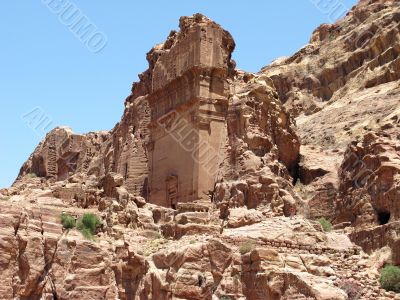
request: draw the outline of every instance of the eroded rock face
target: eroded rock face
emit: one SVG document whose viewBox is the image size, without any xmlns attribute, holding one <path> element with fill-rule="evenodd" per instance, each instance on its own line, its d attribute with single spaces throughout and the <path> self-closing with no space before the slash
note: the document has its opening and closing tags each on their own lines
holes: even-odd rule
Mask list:
<svg viewBox="0 0 400 300">
<path fill-rule="evenodd" d="M 343 292 L 334 285 L 338 272 L 348 265 L 337 259 L 341 254 L 358 261 L 357 250 L 349 243 L 341 243 L 341 249 L 332 248 L 327 237 L 318 226 L 313 227 L 305 220 L 278 217 L 268 222 L 261 220 L 252 225 L 239 224 L 220 235 L 219 231 L 209 232 L 205 235 L 197 230 L 183 234 L 178 241 L 164 238 L 157 232 L 175 216 L 171 211 L 155 206 L 136 207 L 133 201 L 123 205 L 116 198 L 106 211 L 100 212 L 95 209 L 82 209 L 73 207 L 59 199 L 48 196 L 50 189 L 41 189 L 40 179 L 36 178 L 19 187 L 19 192 L 8 200 L 0 202 L 2 228 L 0 234 L 2 241 L 0 252 L 2 271 L 0 288 L 5 299 L 16 297 L 23 299 L 79 299 L 83 296 L 90 299 L 170 299 L 175 297 L 183 299 L 209 299 L 226 296 L 236 299 L 263 299 L 269 295 L 275 299 L 290 299 L 294 294 L 319 299 L 326 299 L 328 294 L 335 299 L 341 299 Z M 83 213 L 92 212 L 101 216 L 103 225 L 98 228 L 95 241 L 86 240 L 76 229 L 67 231 L 62 228 L 59 217 L 62 212 L 79 218 Z M 177 223 L 184 215 L 186 226 L 194 226 L 201 222 L 204 228 L 215 226 L 212 215 L 217 215 L 219 211 L 208 211 L 208 213 L 182 212 L 176 216 Z M 241 253 L 244 243 L 252 241 L 248 253 Z M 137 216 L 132 223 L 124 223 L 128 214 Z M 261 238 L 257 240 L 256 231 Z M 36 199 L 33 204 L 29 199 Z"/>
<path fill-rule="evenodd" d="M 112 299 L 117 293 L 114 276 L 111 268 L 112 256 L 107 243 L 96 244 L 67 234 L 63 231 L 59 221 L 61 210 L 52 203 L 43 198 L 39 205 L 30 205 L 10 204 L 1 206 L 1 211 L 3 223 L 1 234 L 1 238 L 4 242 L 1 248 L 1 256 L 3 260 L 2 271 L 1 298 L 6 299 L 42 299 L 42 297 L 50 297 L 50 299 L 76 299 L 83 296 L 92 299 Z M 75 208 L 74 213 L 79 212 Z"/>
<path fill-rule="evenodd" d="M 263 69 L 263 73 L 271 77 L 283 102 L 297 115 L 302 113 L 312 114 L 320 110 L 328 100 L 335 101 L 345 96 L 363 89 L 398 80 L 399 54 L 398 39 L 394 38 L 399 34 L 398 27 L 399 1 L 362 1 L 349 12 L 346 17 L 334 24 L 323 24 L 315 30 L 308 45 L 289 58 L 281 58 Z"/>
<path fill-rule="evenodd" d="M 348 299 L 345 283 L 350 279 L 361 299 L 386 299 L 395 296 L 379 288 L 379 270 L 386 263 L 400 264 L 398 250 L 399 242 L 399 126 L 398 43 L 399 1 L 361 1 L 345 18 L 332 25 L 321 25 L 313 34 L 310 44 L 291 57 L 277 61 L 256 75 L 237 70 L 231 56 L 235 46 L 232 36 L 219 25 L 200 14 L 180 19 L 180 32 L 171 32 L 164 44 L 156 45 L 147 55 L 149 67 L 132 87 L 132 93 L 125 101 L 125 110 L 120 122 L 110 131 L 79 135 L 62 126 L 50 132 L 22 168 L 12 188 L 0 190 L 0 298 L 9 299 L 272 299 Z M 78 229 L 63 229 L 59 217 L 63 213 L 77 220 L 87 213 L 95 213 L 101 220 L 92 240 L 86 240 Z M 315 219 L 325 217 L 334 223 L 333 232 L 326 233 Z"/>
<path fill-rule="evenodd" d="M 345 153 L 349 144 L 357 141 L 360 153 L 365 151 L 359 148 L 369 147 L 361 143 L 362 137 L 371 132 L 390 132 L 390 128 L 397 128 L 400 96 L 398 72 L 399 16 L 399 1 L 361 1 L 345 17 L 334 24 L 324 24 L 315 30 L 309 44 L 292 56 L 278 60 L 263 69 L 262 73 L 271 77 L 277 90 L 280 99 L 296 119 L 297 130 L 302 146 L 300 153 L 301 159 L 299 171 L 300 184 L 296 184 L 296 190 L 308 204 L 309 216 L 313 218 L 325 217 L 334 221 L 338 227 L 347 227 L 351 221 L 354 226 L 370 224 L 379 225 L 375 209 L 370 205 L 371 191 L 356 188 L 352 191 L 348 191 L 350 182 L 339 175 L 341 165 L 359 160 L 346 161 Z M 349 177 L 354 175 L 359 171 L 350 166 Z M 391 162 L 393 157 L 388 157 L 387 162 Z M 346 186 L 343 194 L 341 186 Z M 389 208 L 378 208 L 385 211 Z M 342 179 L 348 183 L 341 183 Z"/>
<path fill-rule="evenodd" d="M 280 99 L 295 118 L 298 134 L 301 144 L 298 180 L 295 185 L 295 190 L 307 204 L 308 216 L 314 219 L 324 217 L 332 221 L 335 229 L 347 231 L 354 241 L 370 253 L 385 246 L 395 247 L 397 236 L 392 228 L 398 220 L 398 153 L 399 108 L 400 96 L 398 71 L 399 51 L 399 1 L 360 1 L 344 18 L 333 24 L 324 24 L 315 30 L 308 45 L 290 57 L 277 60 L 262 70 L 262 74 L 268 75 L 273 81 Z"/>
<path fill-rule="evenodd" d="M 81 173 L 87 175 L 95 175 L 99 177 L 101 170 L 94 167 L 99 156 L 102 144 L 106 141 L 109 136 L 107 132 L 90 133 L 85 135 L 74 134 L 71 129 L 65 127 L 61 127 L 55 129 L 48 133 L 45 139 L 37 148 L 26 163 L 22 167 L 18 178 L 28 175 L 34 175 L 55 181 L 61 181 L 67 179 L 72 175 Z"/>
<path fill-rule="evenodd" d="M 272 82 L 268 77 L 261 75 L 243 74 L 239 74 L 238 80 L 233 87 L 233 94 L 230 100 L 228 119 L 228 125 L 229 145 L 233 151 L 237 151 L 236 156 L 241 158 L 243 152 L 250 151 L 256 156 L 262 158 L 267 155 L 266 160 L 272 161 L 277 160 L 283 164 L 288 169 L 289 173 L 293 174 L 297 166 L 300 143 L 295 133 L 294 122 L 286 110 L 282 107 L 275 90 Z M 239 174 L 242 172 L 239 168 L 236 172 Z"/>
<path fill-rule="evenodd" d="M 289 215 L 292 207 L 293 212 L 304 213 L 304 204 L 300 197 L 294 192 L 292 187 L 293 177 L 296 176 L 300 144 L 294 130 L 293 121 L 280 102 L 270 79 L 264 76 L 259 76 L 248 74 L 239 74 L 239 79 L 233 87 L 234 93 L 230 99 L 227 121 L 228 137 L 225 157 L 219 175 L 220 181 L 216 185 L 214 200 L 221 208 L 227 206 L 232 208 L 237 207 L 258 208 L 273 214 Z"/>
<path fill-rule="evenodd" d="M 150 110 L 147 99 L 143 97 L 132 98 L 132 95 L 125 100 L 125 110 L 121 120 L 111 132 L 111 137 L 103 144 L 102 153 L 99 160 L 103 162 L 104 173 L 100 175 L 105 175 L 110 172 L 118 173 L 123 177 L 125 186 L 130 193 L 137 197 L 143 197 L 147 198 L 149 190 L 148 189 L 149 160 L 146 148 L 149 138 L 149 134 Z"/>
<path fill-rule="evenodd" d="M 342 161 L 343 153 L 335 150 L 328 150 L 315 146 L 302 145 L 299 166 L 299 179 L 295 186 L 295 191 L 307 202 L 308 216 L 313 219 L 317 219 L 323 217 L 328 217 L 334 215 L 336 211 L 336 203 L 339 191 L 339 177 L 337 171 Z"/>
<path fill-rule="evenodd" d="M 370 133 L 364 136 L 362 141 L 354 143 L 348 147 L 345 158 L 340 170 L 341 182 L 340 190 L 343 195 L 343 201 L 340 205 L 337 218 L 355 223 L 357 225 L 364 226 L 383 225 L 392 221 L 397 221 L 400 216 L 400 208 L 398 200 L 400 195 L 400 158 L 399 153 L 400 145 L 400 141 L 397 137 L 397 133 L 393 135 L 381 132 L 382 133 Z"/>
</svg>

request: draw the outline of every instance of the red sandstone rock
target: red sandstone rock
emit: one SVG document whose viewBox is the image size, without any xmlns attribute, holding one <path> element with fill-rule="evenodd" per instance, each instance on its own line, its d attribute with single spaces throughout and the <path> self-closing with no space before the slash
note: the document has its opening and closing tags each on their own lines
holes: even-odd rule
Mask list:
<svg viewBox="0 0 400 300">
<path fill-rule="evenodd" d="M 264 68 L 263 72 L 272 78 L 281 98 L 294 114 L 313 114 L 328 104 L 327 101 L 333 102 L 360 90 L 373 87 L 385 83 L 398 81 L 398 43 L 393 38 L 398 34 L 397 17 L 399 9 L 398 1 L 363 1 L 352 9 L 343 19 L 332 25 L 325 24 L 316 29 L 309 44 L 290 57 L 281 59 Z"/>
<path fill-rule="evenodd" d="M 397 221 L 400 217 L 400 206 L 398 200 L 400 197 L 400 158 L 399 154 L 400 142 L 395 135 L 390 135 L 386 133 L 370 133 L 364 136 L 362 141 L 350 144 L 346 152 L 345 157 L 340 170 L 340 176 L 341 182 L 340 189 L 344 199 L 339 203 L 337 220 L 349 221 L 355 224 L 367 226 L 378 225 L 382 225 L 391 221 Z"/>
<path fill-rule="evenodd" d="M 23 166 L 12 188 L 0 190 L 0 295 L 5 299 L 192 299 L 347 299 L 346 293 L 339 287 L 342 277 L 349 276 L 363 287 L 361 299 L 388 297 L 377 285 L 378 269 L 386 262 L 398 263 L 399 175 L 399 150 L 398 1 L 363 1 L 334 25 L 321 25 L 313 34 L 310 44 L 291 57 L 277 61 L 257 75 L 237 70 L 231 56 L 235 44 L 230 34 L 219 25 L 200 14 L 180 19 L 180 32 L 171 32 L 166 41 L 154 47 L 146 56 L 150 67 L 140 75 L 125 103 L 125 110 L 120 122 L 111 131 L 78 135 L 63 127 L 52 130 Z M 77 229 L 65 230 L 60 223 L 60 214 L 66 213 L 77 219 L 87 212 L 97 214 L 101 220 L 93 241 L 86 240 Z M 335 222 L 334 233 L 325 233 L 317 222 L 310 220 L 323 216 Z M 368 253 L 379 251 L 370 258 L 350 241 L 348 237 Z"/>
</svg>

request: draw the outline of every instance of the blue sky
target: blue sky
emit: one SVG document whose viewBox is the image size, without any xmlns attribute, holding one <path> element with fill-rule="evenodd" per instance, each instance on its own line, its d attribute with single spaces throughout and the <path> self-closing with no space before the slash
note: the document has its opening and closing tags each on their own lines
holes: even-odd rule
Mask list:
<svg viewBox="0 0 400 300">
<path fill-rule="evenodd" d="M 77 14 L 70 17 L 86 17 L 85 23 L 95 25 L 100 48 L 102 40 L 107 41 L 101 51 L 94 53 L 88 50 L 98 50 L 80 41 L 66 24 L 68 20 L 62 20 L 56 6 L 64 0 L 4 0 L 0 5 L 0 32 L 1 36 L 0 59 L 0 141 L 0 187 L 6 187 L 12 184 L 23 162 L 29 157 L 47 130 L 59 125 L 68 125 L 78 133 L 111 129 L 119 120 L 122 114 L 124 98 L 129 95 L 132 82 L 137 80 L 137 75 L 147 68 L 146 54 L 154 44 L 163 42 L 172 29 L 177 29 L 179 17 L 200 12 L 219 23 L 233 35 L 237 45 L 234 55 L 238 68 L 250 71 L 257 71 L 278 57 L 292 54 L 307 43 L 313 30 L 321 23 L 330 23 L 340 15 L 344 8 L 349 9 L 355 4 L 356 0 L 281 0 L 277 1 L 255 0 L 251 1 L 217 0 L 170 0 L 136 1 L 130 0 L 64 1 L 64 5 L 69 5 Z M 38 119 L 32 121 L 33 115 L 44 120 L 40 127 Z M 93 46 L 97 42 L 93 36 Z"/>
</svg>

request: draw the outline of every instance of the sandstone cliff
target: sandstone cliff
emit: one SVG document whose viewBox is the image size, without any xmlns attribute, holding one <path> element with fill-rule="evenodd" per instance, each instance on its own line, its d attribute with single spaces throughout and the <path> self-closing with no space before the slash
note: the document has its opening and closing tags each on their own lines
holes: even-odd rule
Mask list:
<svg viewBox="0 0 400 300">
<path fill-rule="evenodd" d="M 339 227 L 346 227 L 347 232 L 356 231 L 351 234 L 352 240 L 363 246 L 364 250 L 373 251 L 397 242 L 397 234 L 393 232 L 390 238 L 376 236 L 375 227 L 390 227 L 398 222 L 399 197 L 398 182 L 398 141 L 400 100 L 399 95 L 399 19 L 400 5 L 399 1 L 360 1 L 343 19 L 334 24 L 323 24 L 314 31 L 309 44 L 291 57 L 281 59 L 264 68 L 261 73 L 270 76 L 274 82 L 281 100 L 296 119 L 297 131 L 302 145 L 300 153 L 299 180 L 296 189 L 308 204 L 311 217 L 328 217 Z M 371 231 L 370 240 L 379 239 L 378 245 L 374 246 L 372 241 L 367 245 L 365 232 Z"/>
<path fill-rule="evenodd" d="M 0 260 L 1 264 L 0 299 L 322 299 L 392 299 L 396 296 L 379 288 L 379 269 L 386 263 L 400 264 L 398 252 L 400 219 L 400 138 L 399 1 L 361 1 L 341 20 L 334 24 L 320 26 L 313 34 L 309 44 L 291 57 L 278 60 L 256 74 L 237 70 L 231 56 L 236 46 L 232 36 L 219 25 L 201 14 L 180 18 L 180 32 L 171 31 L 165 42 L 154 47 L 146 56 L 150 67 L 140 75 L 125 103 L 125 110 L 120 122 L 110 132 L 96 132 L 80 135 L 65 127 L 52 129 L 23 166 L 15 183 L 8 189 L 0 190 Z M 59 216 L 66 215 L 77 221 L 86 213 L 98 215 L 102 223 L 96 227 L 93 239 L 86 239 L 79 230 L 63 227 Z M 333 232 L 326 232 L 315 219 L 325 217 L 333 223 Z"/>
</svg>

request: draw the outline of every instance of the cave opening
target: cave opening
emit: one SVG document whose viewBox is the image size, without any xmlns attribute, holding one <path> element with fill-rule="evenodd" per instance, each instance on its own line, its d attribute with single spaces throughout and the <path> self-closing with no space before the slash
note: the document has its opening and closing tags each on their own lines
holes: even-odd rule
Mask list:
<svg viewBox="0 0 400 300">
<path fill-rule="evenodd" d="M 202 276 L 203 275 L 198 275 L 198 287 L 202 287 L 203 285 L 204 280 Z"/>
<path fill-rule="evenodd" d="M 381 211 L 379 212 L 378 213 L 378 221 L 380 225 L 384 225 L 388 223 L 390 219 L 390 212 L 385 211 Z"/>
</svg>

